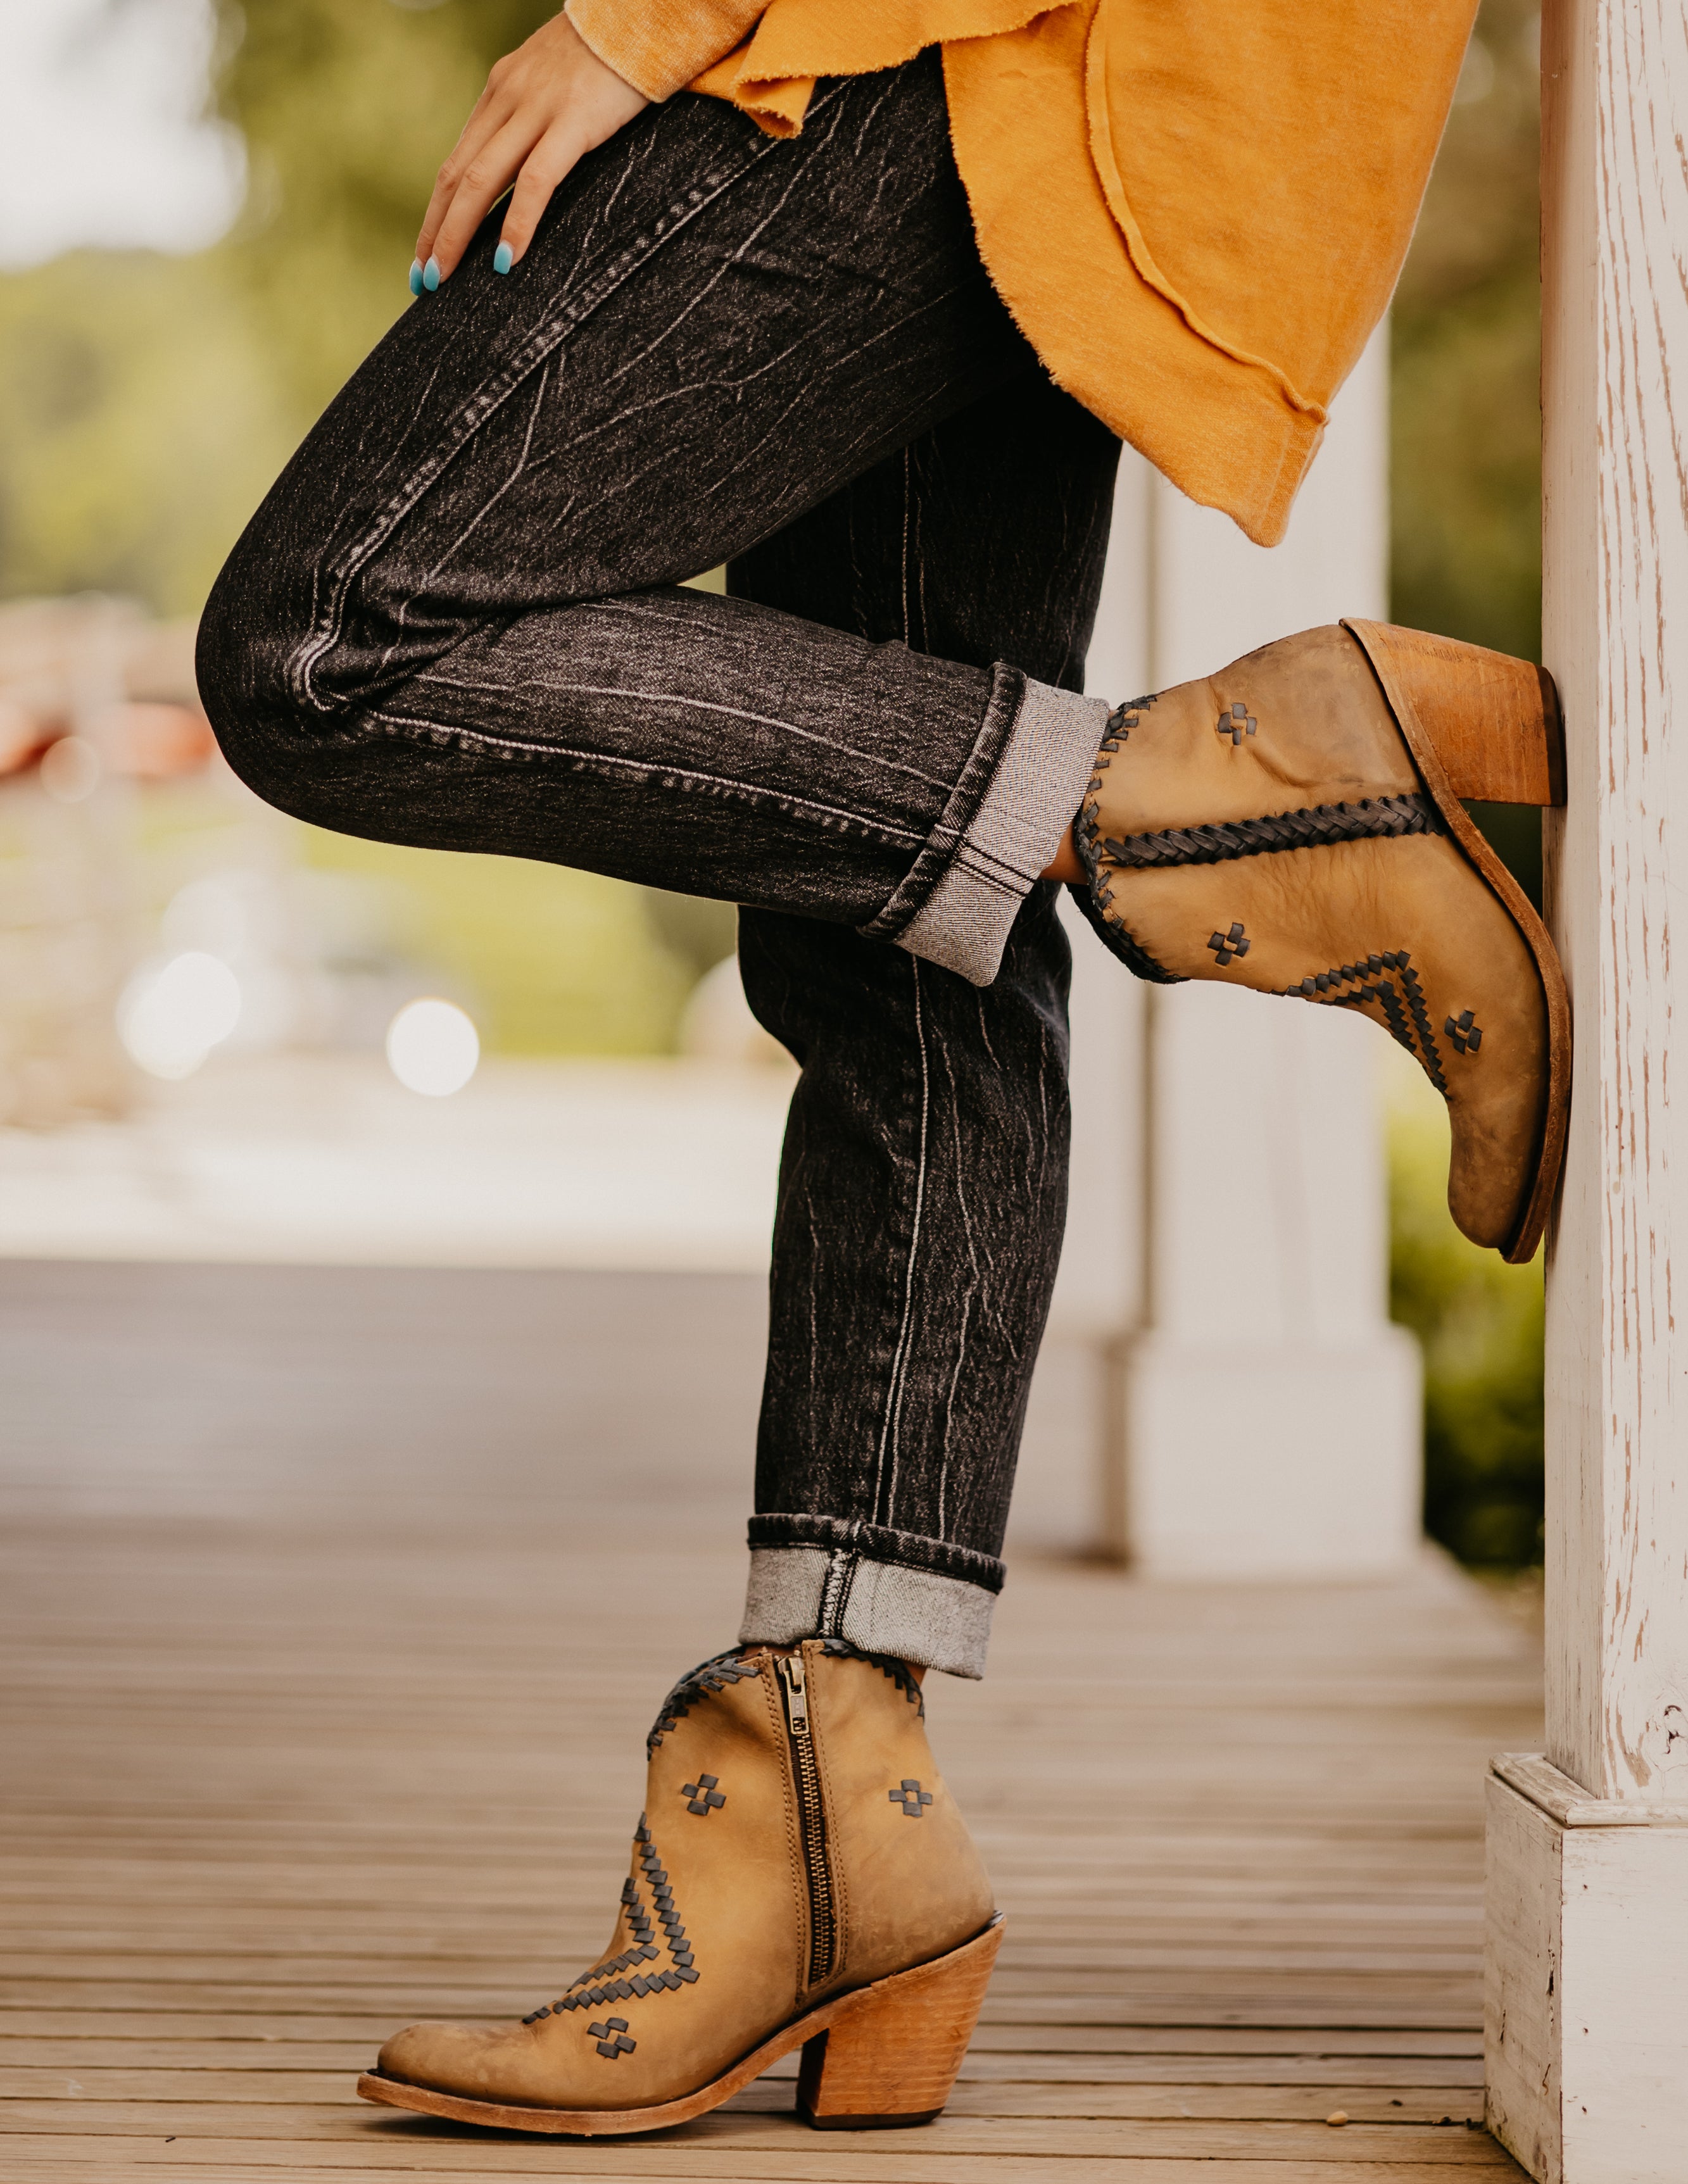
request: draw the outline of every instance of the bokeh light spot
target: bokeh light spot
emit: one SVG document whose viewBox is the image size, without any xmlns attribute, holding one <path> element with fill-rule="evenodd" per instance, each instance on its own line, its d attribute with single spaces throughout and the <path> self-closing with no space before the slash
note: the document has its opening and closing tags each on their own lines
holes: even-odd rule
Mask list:
<svg viewBox="0 0 1688 2184">
<path fill-rule="evenodd" d="M 118 1029 L 125 1049 L 140 1067 L 157 1078 L 173 1081 L 189 1076 L 201 1066 L 213 1048 L 228 1038 L 240 1018 L 242 998 L 239 982 L 228 966 L 214 956 L 198 950 L 184 952 L 159 965 L 143 966 L 125 988 L 118 1006 Z"/>
<path fill-rule="evenodd" d="M 480 1043 L 474 1022 L 463 1010 L 443 998 L 424 997 L 406 1004 L 393 1017 L 387 1034 L 386 1053 L 393 1074 L 408 1089 L 432 1097 L 447 1096 L 461 1089 L 473 1077 L 479 1061 Z"/>
</svg>

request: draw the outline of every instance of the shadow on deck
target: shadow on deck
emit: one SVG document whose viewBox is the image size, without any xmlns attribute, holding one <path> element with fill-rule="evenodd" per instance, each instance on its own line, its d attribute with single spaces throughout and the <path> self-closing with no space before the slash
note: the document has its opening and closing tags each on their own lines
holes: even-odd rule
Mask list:
<svg viewBox="0 0 1688 2184">
<path fill-rule="evenodd" d="M 989 1682 L 931 1686 L 933 1740 L 997 1881 L 1008 1937 L 978 2038 L 949 2113 L 924 2131 L 816 2138 L 789 2115 L 790 2083 L 766 2079 L 716 2115 L 666 2137 L 595 2145 L 486 2137 L 359 2104 L 351 2081 L 387 2030 L 414 2016 L 524 2011 L 602 1946 L 642 1791 L 643 1730 L 671 1680 L 736 1630 L 761 1330 L 760 1283 L 750 1278 L 8 1264 L 0 1268 L 0 1451 L 6 1779 L 0 1882 L 0 2172 L 24 2180 L 517 2177 L 1174 2182 L 1216 2173 L 1230 2184 L 1377 2184 L 1523 2174 L 1480 2128 L 1481 1781 L 1489 1755 L 1538 1736 L 1535 1649 L 1440 1561 L 1394 1587 L 1145 1586 L 1097 1567 L 1022 1558 L 1004 1597 Z"/>
</svg>

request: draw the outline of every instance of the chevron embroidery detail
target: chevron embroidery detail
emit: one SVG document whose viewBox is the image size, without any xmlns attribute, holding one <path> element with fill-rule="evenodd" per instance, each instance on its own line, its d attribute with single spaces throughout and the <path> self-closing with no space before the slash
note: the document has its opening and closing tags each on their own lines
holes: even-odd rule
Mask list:
<svg viewBox="0 0 1688 2184">
<path fill-rule="evenodd" d="M 1446 1095 L 1449 1089 L 1432 1027 L 1421 981 L 1411 964 L 1410 951 L 1401 950 L 1371 953 L 1355 961 L 1306 978 L 1284 989 L 1285 995 L 1328 1005 L 1365 1009 L 1375 1004 L 1391 1036 L 1423 1064 L 1435 1087 Z"/>
<path fill-rule="evenodd" d="M 634 1946 L 577 1977 L 554 2008 L 557 2014 L 584 2008 L 597 2009 L 610 2003 L 655 1995 L 696 1983 L 700 1976 L 666 1871 L 655 1848 L 645 1817 L 642 1815 L 634 1839 L 634 1858 L 655 1905 L 655 1920 L 647 1910 L 638 1883 L 631 1875 L 622 1886 L 621 1903 Z M 638 1972 L 634 1966 L 656 1964 L 664 1953 L 655 1936 L 660 1925 L 670 1962 L 666 1968 Z M 550 2013 L 541 2010 L 526 2022 Z"/>
</svg>

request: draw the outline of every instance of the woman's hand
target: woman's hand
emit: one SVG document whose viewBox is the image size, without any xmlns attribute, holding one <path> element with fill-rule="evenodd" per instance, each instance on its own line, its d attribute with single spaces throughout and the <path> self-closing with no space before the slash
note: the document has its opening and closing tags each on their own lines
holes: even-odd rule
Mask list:
<svg viewBox="0 0 1688 2184">
<path fill-rule="evenodd" d="M 454 271 L 485 214 L 513 181 L 515 186 L 504 219 L 494 270 L 504 273 L 525 254 L 551 193 L 582 156 L 627 125 L 649 102 L 596 57 L 560 13 L 494 67 L 454 148 L 440 170 L 420 233 L 411 277 L 412 290 L 436 287 Z"/>
</svg>

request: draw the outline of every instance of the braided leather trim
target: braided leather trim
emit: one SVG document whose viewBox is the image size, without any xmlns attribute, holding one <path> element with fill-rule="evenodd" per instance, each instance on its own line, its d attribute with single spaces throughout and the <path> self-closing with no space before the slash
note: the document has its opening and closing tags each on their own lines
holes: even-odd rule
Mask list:
<svg viewBox="0 0 1688 2184">
<path fill-rule="evenodd" d="M 1446 833 L 1446 824 L 1429 794 L 1417 793 L 1304 809 L 1256 819 L 1102 838 L 1100 848 L 1116 868 L 1149 869 L 1206 864 L 1358 839 Z"/>
</svg>

